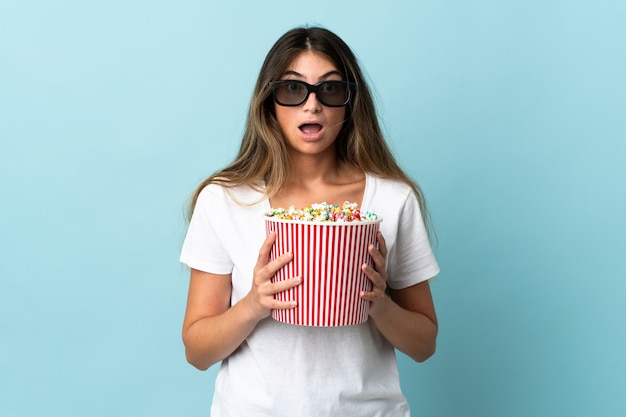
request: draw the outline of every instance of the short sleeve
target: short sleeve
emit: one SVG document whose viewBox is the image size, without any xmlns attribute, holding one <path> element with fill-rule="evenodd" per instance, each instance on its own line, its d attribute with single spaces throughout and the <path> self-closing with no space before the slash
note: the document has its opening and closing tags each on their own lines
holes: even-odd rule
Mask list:
<svg viewBox="0 0 626 417">
<path fill-rule="evenodd" d="M 215 188 L 208 186 L 202 190 L 198 197 L 180 254 L 180 261 L 192 268 L 216 274 L 227 274 L 232 272 L 233 264 L 221 242 L 219 224 L 216 220 L 221 218 L 223 196 L 218 195 L 214 192 Z"/>
<path fill-rule="evenodd" d="M 432 250 L 417 198 L 411 190 L 407 195 L 399 214 L 395 242 L 387 257 L 387 271 L 389 278 L 388 285 L 394 289 L 400 289 L 408 287 L 436 276 L 440 270 Z"/>
</svg>

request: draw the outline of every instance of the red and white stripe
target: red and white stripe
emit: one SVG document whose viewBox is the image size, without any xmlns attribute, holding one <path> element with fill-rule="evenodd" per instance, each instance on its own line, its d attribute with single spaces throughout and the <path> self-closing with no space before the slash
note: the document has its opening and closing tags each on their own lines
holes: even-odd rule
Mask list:
<svg viewBox="0 0 626 417">
<path fill-rule="evenodd" d="M 368 244 L 376 244 L 376 233 L 379 228 L 380 219 L 374 222 L 329 223 L 301 222 L 267 218 L 266 223 L 266 232 L 275 231 L 278 236 L 270 254 L 270 259 L 274 259 L 287 251 L 293 251 L 294 259 L 275 274 L 274 281 L 284 280 L 296 276 L 302 277 L 302 284 L 295 288 L 276 294 L 276 298 L 283 301 L 297 300 L 297 307 L 293 309 L 272 311 L 273 318 L 279 321 L 292 324 L 310 326 L 340 326 L 364 323 L 368 319 L 369 302 L 360 298 L 360 291 L 371 291 L 372 283 L 362 271 L 361 267 L 363 263 L 374 264 L 367 251 Z"/>
</svg>

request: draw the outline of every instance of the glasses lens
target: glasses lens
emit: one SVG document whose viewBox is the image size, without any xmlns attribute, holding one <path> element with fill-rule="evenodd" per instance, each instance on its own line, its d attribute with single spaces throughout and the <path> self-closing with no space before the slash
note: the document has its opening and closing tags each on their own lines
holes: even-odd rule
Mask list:
<svg viewBox="0 0 626 417">
<path fill-rule="evenodd" d="M 324 104 L 328 106 L 342 106 L 346 104 L 348 100 L 347 87 L 346 83 L 342 81 L 329 81 L 319 84 L 317 95 L 318 99 Z"/>
<path fill-rule="evenodd" d="M 275 101 L 280 105 L 289 106 L 297 106 L 303 103 L 307 98 L 310 91 L 315 92 L 318 100 L 324 105 L 332 107 L 338 107 L 346 105 L 350 98 L 349 93 L 348 83 L 341 81 L 326 81 L 313 86 L 298 80 L 292 81 L 280 81 L 275 84 L 273 89 Z"/>
<path fill-rule="evenodd" d="M 282 105 L 293 106 L 301 104 L 305 99 L 308 93 L 306 85 L 297 81 L 293 81 L 291 82 L 281 82 L 276 84 L 274 91 L 275 98 L 278 103 Z"/>
</svg>

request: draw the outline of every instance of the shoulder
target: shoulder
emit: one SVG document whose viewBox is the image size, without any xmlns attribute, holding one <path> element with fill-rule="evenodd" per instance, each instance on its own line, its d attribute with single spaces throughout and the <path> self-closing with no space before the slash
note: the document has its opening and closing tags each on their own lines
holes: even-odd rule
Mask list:
<svg viewBox="0 0 626 417">
<path fill-rule="evenodd" d="M 403 181 L 394 179 L 384 178 L 371 174 L 367 174 L 367 186 L 370 192 L 375 195 L 377 199 L 384 199 L 396 203 L 406 200 L 412 196 L 416 197 L 411 186 Z"/>
<path fill-rule="evenodd" d="M 368 174 L 367 181 L 367 197 L 366 201 L 367 204 L 366 210 L 379 214 L 386 221 L 414 218 L 412 219 L 423 221 L 418 198 L 413 189 L 410 185 L 403 181 L 394 179 L 382 178 L 374 175 Z"/>
<path fill-rule="evenodd" d="M 198 204 L 212 204 L 229 206 L 232 205 L 253 205 L 265 199 L 264 188 L 261 184 L 257 187 L 249 186 L 235 186 L 231 187 L 213 183 L 211 183 L 204 187 L 199 194 L 198 199 Z"/>
</svg>

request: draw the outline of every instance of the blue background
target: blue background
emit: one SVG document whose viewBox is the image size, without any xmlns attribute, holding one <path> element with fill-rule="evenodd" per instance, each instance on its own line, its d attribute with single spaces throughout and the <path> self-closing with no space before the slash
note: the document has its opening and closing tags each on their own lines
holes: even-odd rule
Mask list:
<svg viewBox="0 0 626 417">
<path fill-rule="evenodd" d="M 185 200 L 200 180 L 232 159 L 237 150 L 254 81 L 267 50 L 284 31 L 301 24 L 321 24 L 338 33 L 355 50 L 374 88 L 384 129 L 401 163 L 424 186 L 439 239 L 437 253 L 443 273 L 431 283 L 440 319 L 439 352 L 423 365 L 399 356 L 404 390 L 416 416 L 626 416 L 626 306 L 626 171 L 623 160 L 626 155 L 626 3 L 622 1 L 383 1 L 294 3 L 285 1 L 244 2 L 162 1 L 0 1 L 0 237 L 0 415 L 6 416 L 207 416 L 216 367 L 203 374 L 185 363 L 180 331 L 186 295 L 187 271 L 176 261 L 186 226 L 183 214 Z"/>
</svg>

